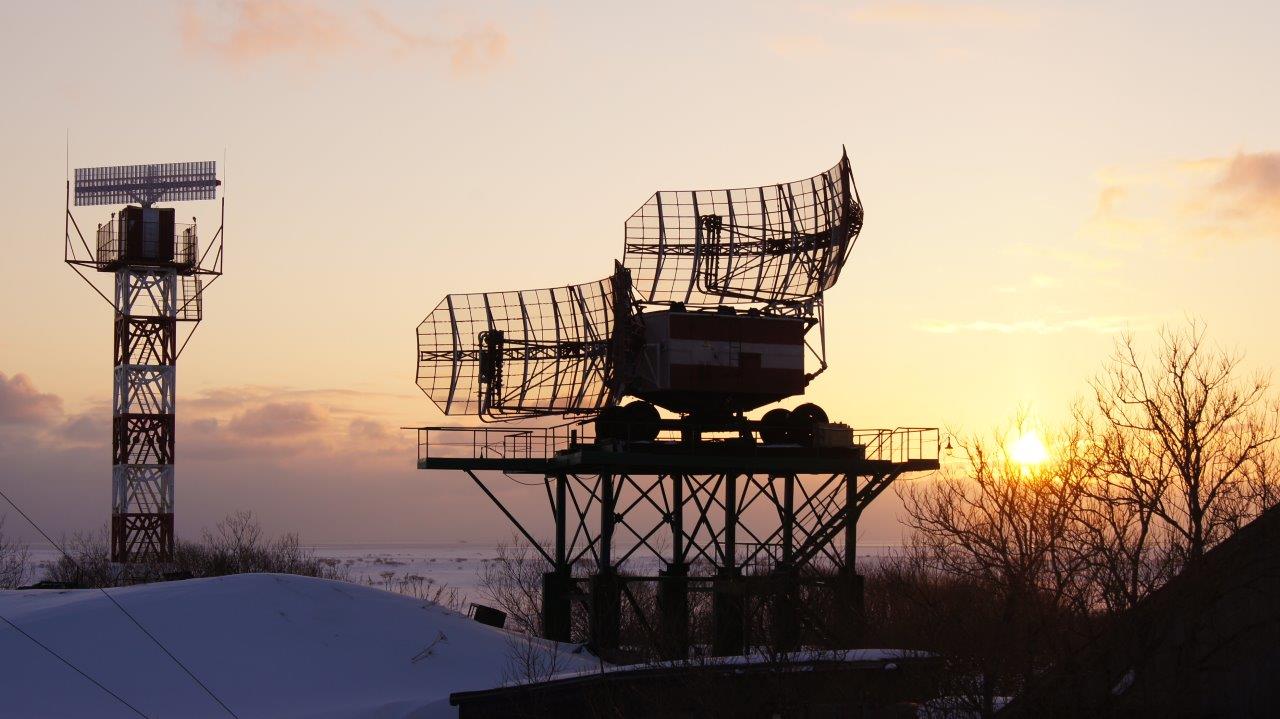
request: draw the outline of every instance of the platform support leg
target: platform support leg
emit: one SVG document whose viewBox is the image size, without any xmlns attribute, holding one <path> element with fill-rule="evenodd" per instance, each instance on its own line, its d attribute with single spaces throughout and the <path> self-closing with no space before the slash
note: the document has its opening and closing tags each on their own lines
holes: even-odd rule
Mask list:
<svg viewBox="0 0 1280 719">
<path fill-rule="evenodd" d="M 744 653 L 746 639 L 745 624 L 745 585 L 737 560 L 736 533 L 738 521 L 737 475 L 729 474 L 724 477 L 724 525 L 722 543 L 721 565 L 713 582 L 712 611 L 713 638 L 712 643 L 712 654 L 716 656 L 732 656 Z"/>
<path fill-rule="evenodd" d="M 799 644 L 799 624 L 798 619 L 799 585 L 797 573 L 793 567 L 784 566 L 778 568 L 773 575 L 771 585 L 771 619 L 774 650 L 781 652 L 795 651 Z"/>
<path fill-rule="evenodd" d="M 736 656 L 744 653 L 746 636 L 745 627 L 745 582 L 737 568 L 726 568 L 720 570 L 713 582 L 712 601 L 712 655 L 717 656 Z"/>
<path fill-rule="evenodd" d="M 687 659 L 689 648 L 688 564 L 685 555 L 685 538 L 683 518 L 685 477 L 680 473 L 669 476 L 672 483 L 670 513 L 667 519 L 671 532 L 671 559 L 659 573 L 658 594 L 659 630 L 661 645 L 658 649 L 662 659 Z"/>
<path fill-rule="evenodd" d="M 600 526 L 598 556 L 599 566 L 591 579 L 590 625 L 591 631 L 591 642 L 597 654 L 603 655 L 618 649 L 621 615 L 621 584 L 615 567 L 612 562 L 612 541 L 616 520 L 616 496 L 614 478 L 611 474 L 601 474 Z"/>
<path fill-rule="evenodd" d="M 618 648 L 620 636 L 621 602 L 621 582 L 616 571 L 611 568 L 602 569 L 590 578 L 590 617 L 591 645 L 596 654 L 606 658 Z"/>
<path fill-rule="evenodd" d="M 572 570 L 567 557 L 566 537 L 567 527 L 567 511 L 566 500 L 567 476 L 561 474 L 548 478 L 554 485 L 554 550 L 552 570 L 543 574 L 542 589 L 542 637 L 563 643 L 571 640 L 571 612 Z"/>
<path fill-rule="evenodd" d="M 568 570 L 557 570 L 543 573 L 542 582 L 543 602 L 542 611 L 543 637 L 550 640 L 561 642 L 571 641 L 571 600 L 572 580 Z"/>
<path fill-rule="evenodd" d="M 857 504 L 857 477 L 849 475 L 845 477 L 846 488 L 845 510 L 848 514 L 844 529 L 844 565 L 841 569 L 837 583 L 837 605 L 842 611 L 847 643 L 850 648 L 858 646 L 864 639 L 865 628 L 864 579 L 858 572 L 856 559 L 857 541 L 857 525 L 860 518 L 861 509 Z"/>
<path fill-rule="evenodd" d="M 658 602 L 661 640 L 663 644 L 659 649 L 662 659 L 687 659 L 689 642 L 688 633 L 688 564 L 668 564 L 667 569 L 659 571 Z"/>
<path fill-rule="evenodd" d="M 845 648 L 856 648 L 865 641 L 864 577 L 856 573 L 842 568 L 837 578 L 835 590 L 836 604 L 841 614 L 840 620 Z"/>
<path fill-rule="evenodd" d="M 774 648 L 779 651 L 792 651 L 798 643 L 797 604 L 799 598 L 797 590 L 798 576 L 794 562 L 795 544 L 795 495 L 796 475 L 783 475 L 782 503 L 780 507 L 781 558 L 770 583 L 771 626 Z"/>
</svg>

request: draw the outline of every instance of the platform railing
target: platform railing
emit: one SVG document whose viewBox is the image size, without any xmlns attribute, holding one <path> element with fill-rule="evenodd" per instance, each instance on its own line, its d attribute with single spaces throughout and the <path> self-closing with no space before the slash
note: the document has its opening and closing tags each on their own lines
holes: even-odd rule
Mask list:
<svg viewBox="0 0 1280 719">
<path fill-rule="evenodd" d="M 436 426 L 409 428 L 417 431 L 418 461 L 443 458 L 462 459 L 543 460 L 553 458 L 556 454 L 584 445 L 597 446 L 593 419 L 583 419 L 547 426 Z M 939 430 L 935 428 L 900 427 L 893 429 L 866 429 L 853 431 L 854 444 L 864 447 L 865 459 L 900 464 L 914 461 L 937 460 L 939 456 Z M 736 432 L 704 433 L 704 441 L 733 441 L 739 436 Z M 655 441 L 661 443 L 680 441 L 680 431 L 672 429 L 663 429 Z"/>
<path fill-rule="evenodd" d="M 897 463 L 903 463 L 915 460 L 937 460 L 940 455 L 939 432 L 937 428 L 900 427 L 895 429 L 861 430 L 854 430 L 854 443 L 865 446 L 865 455 L 867 459 Z"/>
<path fill-rule="evenodd" d="M 110 220 L 97 226 L 95 262 L 101 265 L 106 265 L 120 260 L 124 254 L 120 233 L 120 218 L 113 216 Z M 199 260 L 199 251 L 197 225 L 188 223 L 174 223 L 174 254 L 171 263 L 180 267 L 194 266 Z"/>
</svg>

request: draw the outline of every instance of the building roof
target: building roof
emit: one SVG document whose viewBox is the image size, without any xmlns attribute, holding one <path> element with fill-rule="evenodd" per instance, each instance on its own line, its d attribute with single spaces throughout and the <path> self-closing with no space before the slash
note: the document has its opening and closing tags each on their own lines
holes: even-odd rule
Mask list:
<svg viewBox="0 0 1280 719">
<path fill-rule="evenodd" d="M 1280 701 L 1280 508 L 1273 507 L 1187 567 L 1183 572 L 1130 611 L 1108 620 L 1087 647 L 1034 683 L 999 714 L 1002 718 L 1080 716 L 1272 716 Z"/>
</svg>

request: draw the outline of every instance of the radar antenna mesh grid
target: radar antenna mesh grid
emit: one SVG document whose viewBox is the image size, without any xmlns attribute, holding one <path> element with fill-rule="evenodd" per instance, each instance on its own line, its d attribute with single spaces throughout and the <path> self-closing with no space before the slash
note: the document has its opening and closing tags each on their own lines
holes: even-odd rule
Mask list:
<svg viewBox="0 0 1280 719">
<path fill-rule="evenodd" d="M 794 304 L 813 298 L 834 285 L 861 228 L 864 216 L 846 155 L 832 169 L 813 177 L 789 183 L 741 189 L 657 192 L 626 221 L 623 265 L 631 271 L 638 301 L 653 303 L 680 302 L 696 306 L 759 304 Z"/>
<path fill-rule="evenodd" d="M 513 291 L 448 295 L 418 327 L 418 386 L 446 415 L 475 414 L 501 419 L 592 411 L 614 402 L 613 357 L 618 313 L 629 313 L 625 272 L 598 281 L 562 287 Z M 486 350 L 499 364 L 484 368 Z"/>
<path fill-rule="evenodd" d="M 148 205 L 161 202 L 214 199 L 219 182 L 216 178 L 216 161 L 80 168 L 75 169 L 75 206 L 137 203 Z"/>
</svg>

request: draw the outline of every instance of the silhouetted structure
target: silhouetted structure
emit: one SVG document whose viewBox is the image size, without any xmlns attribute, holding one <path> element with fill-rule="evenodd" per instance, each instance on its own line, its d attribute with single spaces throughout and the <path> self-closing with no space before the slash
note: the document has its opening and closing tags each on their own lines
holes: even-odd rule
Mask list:
<svg viewBox="0 0 1280 719">
<path fill-rule="evenodd" d="M 723 717 L 772 719 L 776 717 L 864 717 L 868 719 L 906 719 L 916 717 L 916 702 L 935 694 L 940 661 L 932 656 L 861 656 L 856 652 L 844 657 L 836 654 L 749 659 L 738 656 L 722 662 L 683 662 L 642 665 L 555 677 L 548 680 L 452 694 L 449 702 L 458 708 L 459 719 L 559 719 L 563 717 L 608 717 L 616 719 L 653 719 Z"/>
<path fill-rule="evenodd" d="M 1271 717 L 1280 705 L 1280 510 L 1274 507 L 1189 565 L 1183 572 L 1130 611 L 1106 621 L 1095 639 L 1084 649 L 1034 683 L 999 714 L 1003 717 Z"/>
<path fill-rule="evenodd" d="M 419 468 L 464 470 L 549 562 L 543 589 L 543 632 L 548 638 L 569 640 L 575 600 L 587 609 L 590 641 L 602 652 L 617 650 L 625 612 L 665 656 L 686 656 L 690 645 L 690 593 L 709 593 L 713 616 L 710 643 L 716 655 L 739 655 L 749 642 L 747 614 L 767 603 L 773 643 L 784 648 L 797 645 L 807 626 L 843 624 L 849 642 L 860 617 L 861 581 L 855 568 L 856 524 L 863 509 L 903 472 L 937 469 L 937 429 L 858 430 L 832 422 L 816 404 L 770 409 L 760 420 L 746 417 L 755 409 L 802 393 L 826 367 L 823 295 L 836 282 L 861 229 L 864 216 L 846 155 L 832 169 L 806 180 L 746 189 L 656 192 L 626 223 L 623 261 L 602 281 L 547 289 L 448 295 L 419 326 L 418 384 L 445 414 L 474 414 L 487 421 L 577 414 L 566 423 L 419 428 Z M 551 546 L 542 546 L 478 475 L 482 471 L 542 477 L 555 529 Z M 812 616 L 800 600 L 803 586 L 834 593 L 841 616 Z M 622 565 L 643 553 L 663 560 L 658 576 L 626 576 Z M 835 580 L 820 580 L 808 569 L 819 562 L 837 568 Z M 640 583 L 656 586 L 656 609 L 637 597 Z"/>
<path fill-rule="evenodd" d="M 97 226 L 91 248 L 71 212 L 72 186 L 68 181 L 64 258 L 114 309 L 114 379 L 113 388 L 111 561 L 116 562 L 164 562 L 172 558 L 174 545 L 175 366 L 186 340 L 179 341 L 178 323 L 190 323 L 191 333 L 202 318 L 202 295 L 208 281 L 222 274 L 222 227 L 202 254 L 199 248 L 196 224 L 179 223 L 174 208 L 156 208 L 155 203 L 213 199 L 219 184 L 214 161 L 76 169 L 73 201 L 76 206 L 131 203 Z M 115 275 L 113 297 L 109 298 L 81 272 L 81 267 Z"/>
</svg>

